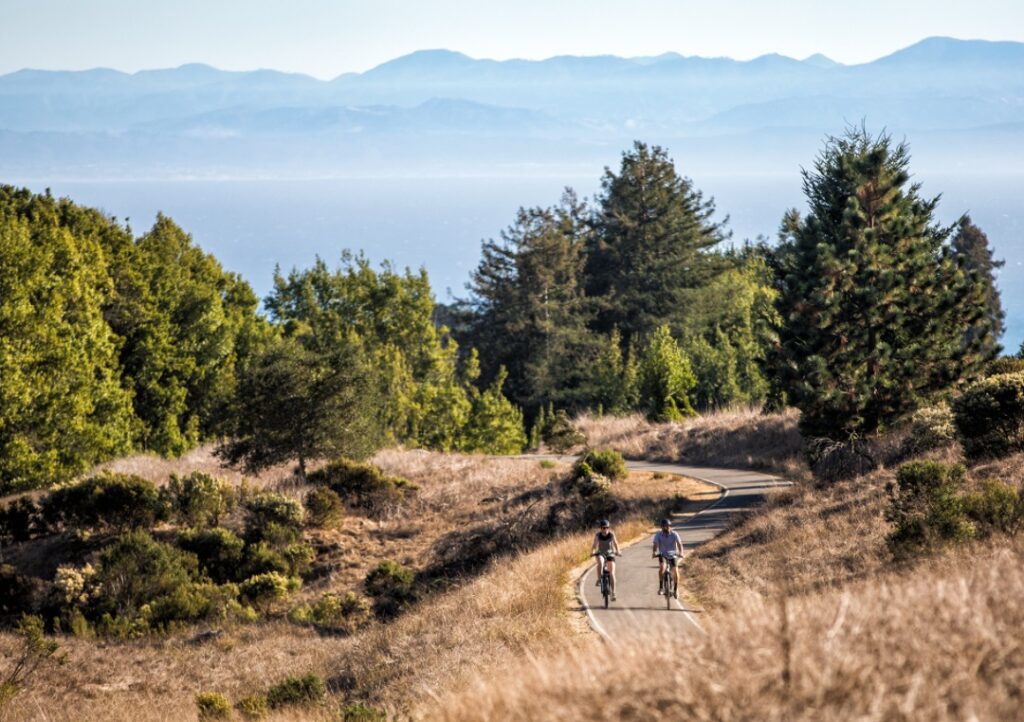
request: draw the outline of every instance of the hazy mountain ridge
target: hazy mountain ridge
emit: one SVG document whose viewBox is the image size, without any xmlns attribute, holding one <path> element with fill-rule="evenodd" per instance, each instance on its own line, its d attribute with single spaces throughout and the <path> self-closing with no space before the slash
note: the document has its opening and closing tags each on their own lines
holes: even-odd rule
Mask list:
<svg viewBox="0 0 1024 722">
<path fill-rule="evenodd" d="M 636 137 L 686 147 L 689 139 L 730 134 L 762 134 L 767 143 L 772 128 L 795 130 L 803 138 L 841 130 L 844 124 L 864 121 L 912 138 L 920 131 L 950 131 L 963 136 L 947 152 L 965 159 L 978 157 L 971 143 L 983 143 L 987 126 L 1004 125 L 1003 136 L 1024 121 L 1024 43 L 931 38 L 869 63 L 843 66 L 819 54 L 801 60 L 770 54 L 747 61 L 666 54 L 651 57 L 559 56 L 539 61 L 476 59 L 448 50 L 423 50 L 392 60 L 365 72 L 344 74 L 328 81 L 273 70 L 225 71 L 201 64 L 127 74 L 116 70 L 58 71 L 23 70 L 0 77 L 0 171 L 98 174 L 127 172 L 134 164 L 175 166 L 193 173 L 220 172 L 242 158 L 247 170 L 257 158 L 264 171 L 294 163 L 296 154 L 309 160 L 311 173 L 355 172 L 362 159 L 390 157 L 400 148 L 413 162 L 474 165 L 505 161 L 509 147 L 526 163 L 570 162 L 588 146 L 603 156 Z M 799 146 L 770 149 L 803 161 L 807 154 L 802 138 Z M 473 138 L 502 139 L 490 148 Z M 278 150 L 260 146 L 273 135 Z"/>
</svg>

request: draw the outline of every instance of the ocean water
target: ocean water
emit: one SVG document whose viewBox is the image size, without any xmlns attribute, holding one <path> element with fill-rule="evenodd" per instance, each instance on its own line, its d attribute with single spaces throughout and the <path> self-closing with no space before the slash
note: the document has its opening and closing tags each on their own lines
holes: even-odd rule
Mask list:
<svg viewBox="0 0 1024 722">
<path fill-rule="evenodd" d="M 175 219 L 201 247 L 217 256 L 226 268 L 244 275 L 261 297 L 270 291 L 275 265 L 285 270 L 309 265 L 317 255 L 334 264 L 344 249 L 361 250 L 375 263 L 389 258 L 399 266 L 426 267 L 439 301 L 466 295 L 465 284 L 478 261 L 481 239 L 496 237 L 513 219 L 518 207 L 554 204 L 567 184 L 586 197 L 599 190 L 599 172 L 586 176 L 397 178 L 300 180 L 63 181 L 0 179 L 40 191 L 49 186 L 52 192 L 128 220 L 137 234 L 148 228 L 159 210 Z M 973 174 L 920 176 L 925 195 L 942 194 L 938 220 L 950 224 L 966 211 L 986 231 L 998 257 L 1007 261 L 998 278 L 1009 327 L 1002 344 L 1014 352 L 1024 338 L 1024 175 Z M 760 175 L 703 175 L 694 177 L 695 186 L 715 197 L 720 216 L 728 215 L 734 242 L 765 236 L 774 239 L 784 210 L 803 206 L 799 173 Z"/>
</svg>

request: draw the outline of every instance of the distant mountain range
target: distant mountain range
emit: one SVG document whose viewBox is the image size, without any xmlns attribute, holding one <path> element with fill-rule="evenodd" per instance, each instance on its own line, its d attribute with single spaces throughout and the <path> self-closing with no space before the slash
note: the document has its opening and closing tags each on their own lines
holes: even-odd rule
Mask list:
<svg viewBox="0 0 1024 722">
<path fill-rule="evenodd" d="M 662 143 L 697 166 L 756 172 L 810 159 L 825 133 L 838 133 L 850 122 L 907 136 L 923 162 L 952 168 L 991 167 L 1017 170 L 1024 150 L 1024 43 L 931 38 L 870 63 L 844 66 L 820 54 L 801 60 L 771 54 L 746 61 L 667 54 L 640 58 L 560 56 L 541 61 L 475 59 L 447 50 L 425 50 L 328 81 L 274 71 L 229 72 L 198 64 L 128 74 L 113 70 L 63 71 L 22 70 L 0 77 L 0 174 L 38 177 L 208 175 L 231 174 L 346 175 L 416 170 L 525 172 L 542 167 L 610 162 L 634 138 Z"/>
</svg>

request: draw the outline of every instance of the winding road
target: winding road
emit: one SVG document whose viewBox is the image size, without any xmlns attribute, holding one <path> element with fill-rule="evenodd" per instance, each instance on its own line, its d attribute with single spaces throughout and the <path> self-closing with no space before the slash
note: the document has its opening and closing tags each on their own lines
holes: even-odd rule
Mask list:
<svg viewBox="0 0 1024 722">
<path fill-rule="evenodd" d="M 615 641 L 647 632 L 684 632 L 702 631 L 699 619 L 700 611 L 686 608 L 682 601 L 673 600 L 671 610 L 666 609 L 665 599 L 657 594 L 657 560 L 651 557 L 652 536 L 625 548 L 617 564 L 617 599 L 607 610 L 603 606 L 603 600 L 597 587 L 593 565 L 582 575 L 578 583 L 578 595 L 592 627 L 607 640 Z M 723 494 L 717 501 L 694 515 L 680 514 L 675 517 L 674 529 L 680 534 L 685 549 L 689 550 L 705 542 L 725 530 L 733 517 L 759 504 L 770 489 L 791 484 L 773 476 L 757 472 L 689 466 L 671 463 L 628 461 L 627 465 L 631 470 L 674 474 L 711 483 L 723 489 Z M 680 577 L 680 588 L 685 588 L 685 576 Z"/>
</svg>

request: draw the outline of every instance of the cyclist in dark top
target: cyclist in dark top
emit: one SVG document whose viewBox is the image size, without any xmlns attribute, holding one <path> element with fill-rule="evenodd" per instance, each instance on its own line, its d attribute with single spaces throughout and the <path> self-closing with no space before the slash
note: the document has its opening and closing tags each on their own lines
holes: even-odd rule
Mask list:
<svg viewBox="0 0 1024 722">
<path fill-rule="evenodd" d="M 592 554 L 599 556 L 596 567 L 597 579 L 597 586 L 600 586 L 600 580 L 602 571 L 606 564 L 610 577 L 611 597 L 614 602 L 615 598 L 615 567 L 614 556 L 619 554 L 619 546 L 615 535 L 608 520 L 601 520 L 599 524 L 600 529 L 595 535 L 592 547 Z"/>
</svg>

